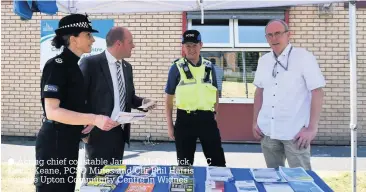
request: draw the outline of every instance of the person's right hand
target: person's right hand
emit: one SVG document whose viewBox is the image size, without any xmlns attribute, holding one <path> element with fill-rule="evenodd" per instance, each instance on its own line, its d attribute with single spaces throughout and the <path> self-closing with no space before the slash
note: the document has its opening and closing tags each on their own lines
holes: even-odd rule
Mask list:
<svg viewBox="0 0 366 192">
<path fill-rule="evenodd" d="M 107 131 L 108 131 L 113 128 L 117 126 L 120 123 L 118 123 L 114 121 L 110 118 L 106 116 L 102 115 L 96 115 L 95 120 L 94 118 L 94 122 L 93 124 L 102 130 Z"/>
<path fill-rule="evenodd" d="M 258 140 L 261 140 L 264 136 L 264 135 L 259 128 L 257 124 L 256 123 L 253 127 L 253 129 L 252 129 L 254 137 Z"/>
<path fill-rule="evenodd" d="M 173 125 L 168 125 L 168 135 L 170 139 L 174 140 L 175 139 L 174 134 L 174 132 Z"/>
</svg>

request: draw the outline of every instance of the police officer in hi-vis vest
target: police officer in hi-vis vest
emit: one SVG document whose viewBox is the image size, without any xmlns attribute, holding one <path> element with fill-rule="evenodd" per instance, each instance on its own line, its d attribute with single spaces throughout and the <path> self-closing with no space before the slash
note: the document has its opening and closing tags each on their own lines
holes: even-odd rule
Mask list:
<svg viewBox="0 0 366 192">
<path fill-rule="evenodd" d="M 174 61 L 169 71 L 167 84 L 165 91 L 166 92 L 165 107 L 168 126 L 168 134 L 170 138 L 175 140 L 178 165 L 185 166 L 193 165 L 197 137 L 200 141 L 209 166 L 226 166 L 224 152 L 222 147 L 220 134 L 216 120 L 218 101 L 217 83 L 216 78 L 215 71 L 210 61 L 200 56 L 200 51 L 202 47 L 201 36 L 197 30 L 188 30 L 183 34 L 182 43 L 185 56 Z M 174 127 L 173 125 L 172 115 L 173 107 L 173 100 L 175 95 L 176 99 L 177 115 Z"/>
</svg>

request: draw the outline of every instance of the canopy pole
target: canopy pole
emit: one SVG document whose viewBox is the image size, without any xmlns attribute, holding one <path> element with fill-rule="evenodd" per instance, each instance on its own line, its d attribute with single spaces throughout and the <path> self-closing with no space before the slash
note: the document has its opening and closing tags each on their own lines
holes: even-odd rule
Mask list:
<svg viewBox="0 0 366 192">
<path fill-rule="evenodd" d="M 201 11 L 201 24 L 204 24 L 204 11 L 203 4 L 203 0 L 200 0 L 200 3 L 199 3 Z"/>
<path fill-rule="evenodd" d="M 357 63 L 356 50 L 357 46 L 356 39 L 356 1 L 349 1 L 349 30 L 350 39 L 349 43 L 350 43 L 349 47 L 350 67 L 350 118 L 351 140 L 351 145 L 352 167 L 352 192 L 356 192 L 356 188 L 357 176 L 356 172 L 357 170 Z"/>
<path fill-rule="evenodd" d="M 77 8 L 75 6 L 75 1 L 73 0 L 68 0 L 68 10 L 70 14 L 75 14 L 77 12 Z"/>
</svg>

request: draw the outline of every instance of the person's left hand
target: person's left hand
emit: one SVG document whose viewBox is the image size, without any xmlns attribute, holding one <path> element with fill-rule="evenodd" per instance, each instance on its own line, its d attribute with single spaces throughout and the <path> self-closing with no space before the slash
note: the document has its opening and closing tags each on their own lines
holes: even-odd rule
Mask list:
<svg viewBox="0 0 366 192">
<path fill-rule="evenodd" d="M 308 127 L 303 127 L 297 135 L 295 136 L 294 141 L 295 142 L 296 142 L 299 149 L 303 148 L 307 148 L 310 144 L 311 142 L 315 137 L 317 133 L 316 129 Z"/>
<path fill-rule="evenodd" d="M 155 108 L 156 106 L 156 105 L 155 101 L 154 101 L 150 99 L 147 98 L 143 99 L 142 105 L 143 103 L 143 105 L 148 103 L 152 102 L 152 105 L 151 105 L 145 109 L 147 110 L 151 110 Z"/>
</svg>

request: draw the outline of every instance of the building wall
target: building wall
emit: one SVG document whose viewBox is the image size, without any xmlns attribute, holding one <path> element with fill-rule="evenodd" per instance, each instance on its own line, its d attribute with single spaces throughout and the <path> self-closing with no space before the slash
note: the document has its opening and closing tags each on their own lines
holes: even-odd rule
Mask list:
<svg viewBox="0 0 366 192">
<path fill-rule="evenodd" d="M 18 16 L 13 13 L 13 7 L 12 2 L 2 2 L 1 9 L 1 49 L 2 56 L 1 59 L 1 78 L 2 82 L 1 87 L 2 110 L 1 135 L 35 136 L 41 125 L 42 110 L 40 99 L 40 80 L 41 74 L 39 66 L 40 58 L 40 20 L 45 19 L 60 19 L 63 15 L 55 16 L 50 16 L 38 14 L 33 15 L 32 20 L 26 21 L 21 21 Z M 146 120 L 134 125 L 131 135 L 133 139 L 145 139 L 147 133 L 151 132 L 151 136 L 155 139 L 163 140 L 167 139 L 166 135 L 164 108 L 164 89 L 168 71 L 172 61 L 181 56 L 182 13 L 176 13 L 109 15 L 104 14 L 94 15 L 89 15 L 91 19 L 114 19 L 115 25 L 128 27 L 133 34 L 136 47 L 133 52 L 133 57 L 127 60 L 133 65 L 136 94 L 140 96 L 152 98 L 157 101 L 158 107 Z"/>
<path fill-rule="evenodd" d="M 319 127 L 319 131 L 316 143 L 335 144 L 349 144 L 350 138 L 350 131 L 349 127 L 350 121 L 350 88 L 349 49 L 349 28 L 348 9 L 344 8 L 343 3 L 339 3 L 333 10 L 333 14 L 327 15 L 320 15 L 316 6 L 304 6 L 291 8 L 289 18 L 290 28 L 293 32 L 292 41 L 294 45 L 304 47 L 313 52 L 316 56 L 326 79 L 325 97 L 324 106 Z M 358 83 L 357 87 L 358 93 L 358 139 L 361 144 L 366 144 L 366 130 L 365 126 L 366 116 L 366 56 L 366 8 L 357 8 L 357 65 Z"/>
<path fill-rule="evenodd" d="M 335 9 L 332 15 L 319 15 L 316 6 L 301 6 L 291 8 L 289 12 L 290 28 L 293 34 L 292 39 L 293 45 L 307 48 L 315 54 L 327 80 L 325 91 L 324 109 L 322 113 L 318 136 L 314 143 L 323 144 L 349 144 L 350 138 L 349 122 L 350 118 L 349 101 L 348 22 L 348 10 L 343 8 L 343 4 L 339 4 Z M 12 2 L 2 2 L 1 9 L 1 54 L 1 76 L 2 83 L 1 88 L 2 110 L 1 121 L 2 135 L 35 136 L 41 124 L 42 111 L 40 101 L 40 78 L 41 74 L 39 69 L 40 47 L 40 19 L 60 19 L 62 15 L 54 16 L 35 14 L 31 21 L 22 21 L 12 11 Z M 136 47 L 133 52 L 133 57 L 127 60 L 132 63 L 134 70 L 134 77 L 136 92 L 140 96 L 152 98 L 158 101 L 158 106 L 146 121 L 133 125 L 132 138 L 142 140 L 151 132 L 152 139 L 167 140 L 166 122 L 164 112 L 164 89 L 169 67 L 172 61 L 181 55 L 180 36 L 182 32 L 182 13 L 160 13 L 158 14 L 118 14 L 110 15 L 104 14 L 90 15 L 90 19 L 101 19 L 105 18 L 114 19 L 115 25 L 128 27 L 133 34 Z M 358 31 L 358 93 L 359 99 L 358 104 L 359 140 L 360 144 L 366 145 L 366 131 L 363 127 L 366 116 L 366 82 L 365 78 L 366 58 L 366 9 L 358 9 L 357 13 Z"/>
</svg>

